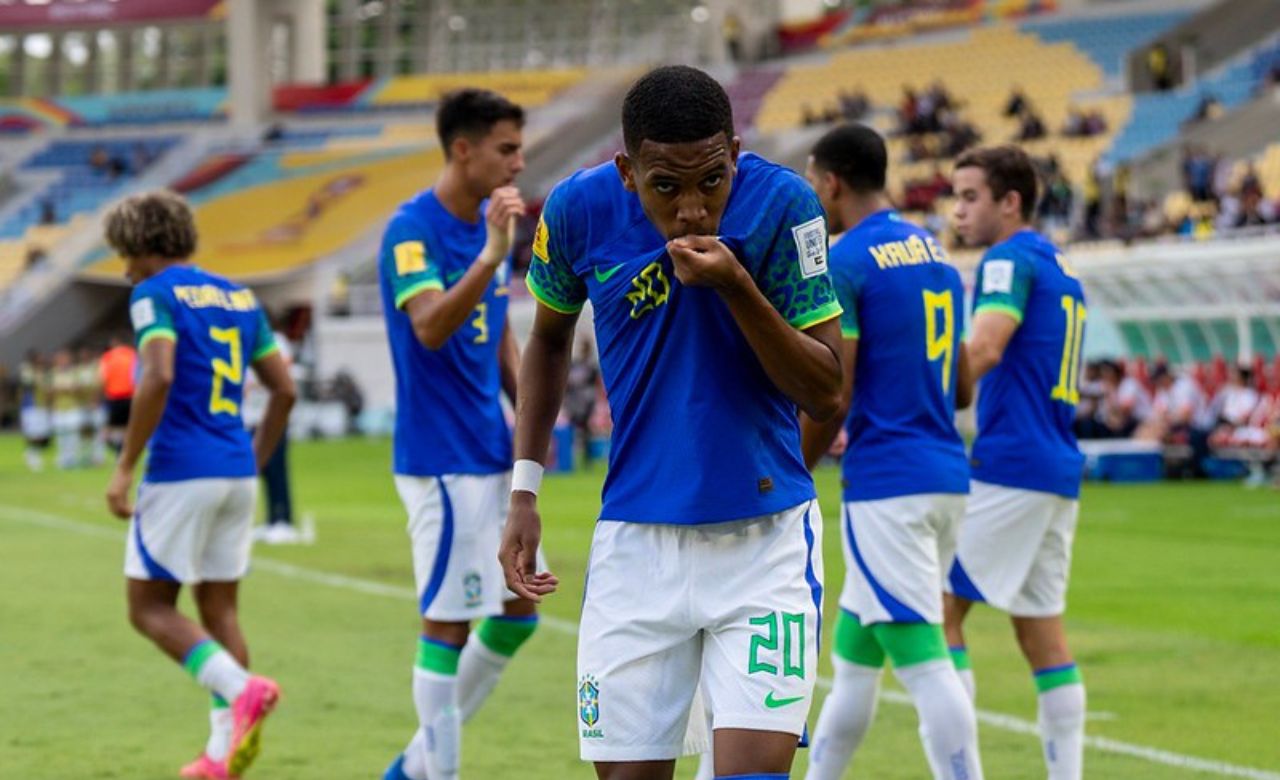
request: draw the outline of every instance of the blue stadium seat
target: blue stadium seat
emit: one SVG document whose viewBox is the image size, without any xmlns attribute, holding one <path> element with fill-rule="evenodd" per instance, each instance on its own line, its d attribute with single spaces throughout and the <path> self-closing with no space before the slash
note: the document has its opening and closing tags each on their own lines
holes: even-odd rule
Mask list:
<svg viewBox="0 0 1280 780">
<path fill-rule="evenodd" d="M 1036 19 L 1023 22 L 1019 27 L 1022 31 L 1035 35 L 1047 43 L 1069 42 L 1099 65 L 1107 77 L 1114 78 L 1121 75 L 1125 58 L 1129 52 L 1189 17 L 1190 11 L 1167 12 L 1110 16 L 1082 19 Z"/>
</svg>

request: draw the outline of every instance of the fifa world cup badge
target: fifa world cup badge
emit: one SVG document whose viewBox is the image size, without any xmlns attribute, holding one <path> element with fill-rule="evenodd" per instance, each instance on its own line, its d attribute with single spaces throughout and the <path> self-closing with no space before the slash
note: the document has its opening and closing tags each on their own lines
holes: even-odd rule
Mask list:
<svg viewBox="0 0 1280 780">
<path fill-rule="evenodd" d="M 592 675 L 584 675 L 581 679 L 578 686 L 579 716 L 583 725 L 582 734 L 583 738 L 603 738 L 603 730 L 595 727 L 599 723 L 600 711 L 599 701 L 600 689 L 598 681 Z"/>
</svg>

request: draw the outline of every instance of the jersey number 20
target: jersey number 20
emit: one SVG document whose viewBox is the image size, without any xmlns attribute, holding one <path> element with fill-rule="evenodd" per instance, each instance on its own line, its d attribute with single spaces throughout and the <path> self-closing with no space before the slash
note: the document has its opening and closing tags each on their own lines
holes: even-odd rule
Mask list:
<svg viewBox="0 0 1280 780">
<path fill-rule="evenodd" d="M 213 376 L 209 410 L 213 414 L 239 414 L 238 404 L 233 400 L 223 397 L 224 382 L 239 385 L 243 380 L 243 364 L 240 334 L 239 327 L 225 328 L 210 327 L 209 336 L 215 342 L 228 345 L 229 351 L 229 361 L 214 357 L 212 361 Z"/>
<path fill-rule="evenodd" d="M 941 361 L 941 383 L 944 394 L 949 391 L 949 381 L 954 358 L 954 332 L 955 320 L 952 290 L 937 291 L 923 290 L 923 297 L 926 328 L 926 355 L 928 362 Z M 938 314 L 942 315 L 940 324 Z"/>
<path fill-rule="evenodd" d="M 1079 372 L 1085 322 L 1087 318 L 1087 311 L 1083 303 L 1068 294 L 1061 297 L 1061 305 L 1065 314 L 1065 331 L 1059 378 L 1057 383 L 1051 392 L 1051 398 L 1073 405 L 1079 403 Z"/>
</svg>

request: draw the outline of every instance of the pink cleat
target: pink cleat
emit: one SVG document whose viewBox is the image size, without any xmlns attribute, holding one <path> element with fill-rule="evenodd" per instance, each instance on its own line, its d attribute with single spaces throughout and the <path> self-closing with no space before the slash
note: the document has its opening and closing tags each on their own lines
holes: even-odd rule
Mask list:
<svg viewBox="0 0 1280 780">
<path fill-rule="evenodd" d="M 192 780 L 234 780 L 234 776 L 228 773 L 226 761 L 215 761 L 206 754 L 202 754 L 199 758 L 180 769 L 180 777 Z"/>
<path fill-rule="evenodd" d="M 228 777 L 236 777 L 244 773 L 257 757 L 261 747 L 261 729 L 266 717 L 272 712 L 278 702 L 280 691 L 278 684 L 269 678 L 254 675 L 249 681 L 245 689 L 232 705 L 233 725 L 231 744 L 226 765 Z"/>
</svg>

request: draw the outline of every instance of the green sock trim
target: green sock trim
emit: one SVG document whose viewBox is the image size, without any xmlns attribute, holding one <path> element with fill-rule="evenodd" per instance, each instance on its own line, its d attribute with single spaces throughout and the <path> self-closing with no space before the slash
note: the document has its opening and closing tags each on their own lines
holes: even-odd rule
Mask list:
<svg viewBox="0 0 1280 780">
<path fill-rule="evenodd" d="M 833 649 L 835 655 L 850 663 L 877 669 L 883 667 L 885 659 L 885 652 L 870 628 L 863 626 L 857 616 L 842 609 L 837 616 Z"/>
<path fill-rule="evenodd" d="M 1083 679 L 1078 667 L 1074 663 L 1063 667 L 1041 670 L 1034 673 L 1035 684 L 1038 692 L 1043 693 L 1056 688 L 1073 684 L 1083 684 Z"/>
<path fill-rule="evenodd" d="M 445 643 L 423 637 L 419 639 L 416 661 L 416 667 L 436 674 L 452 676 L 456 675 L 461 649 Z"/>
<path fill-rule="evenodd" d="M 222 697 L 214 692 L 211 697 L 211 709 L 225 709 L 229 708 L 229 703 Z"/>
<path fill-rule="evenodd" d="M 477 628 L 475 633 L 478 640 L 487 648 L 496 654 L 509 658 L 532 636 L 538 625 L 537 616 L 528 618 L 511 619 L 507 618 L 489 618 L 482 621 Z"/>
<path fill-rule="evenodd" d="M 224 650 L 216 641 L 207 639 L 198 643 L 188 651 L 182 663 L 184 667 L 192 677 L 196 677 L 207 661 L 216 654 Z"/>
<path fill-rule="evenodd" d="M 901 669 L 924 662 L 938 660 L 950 661 L 950 656 L 941 625 L 925 623 L 881 623 L 870 627 L 876 638 L 884 649 L 896 668 Z"/>
<path fill-rule="evenodd" d="M 948 649 L 954 666 L 958 671 L 971 670 L 972 666 L 970 658 L 966 647 L 952 647 Z"/>
</svg>

